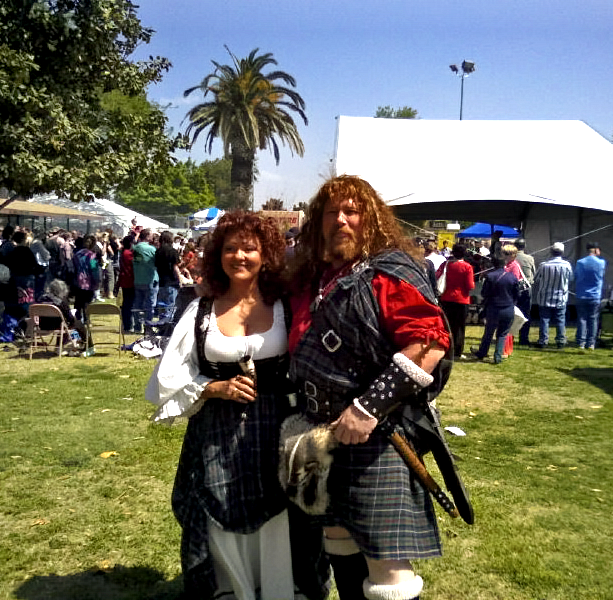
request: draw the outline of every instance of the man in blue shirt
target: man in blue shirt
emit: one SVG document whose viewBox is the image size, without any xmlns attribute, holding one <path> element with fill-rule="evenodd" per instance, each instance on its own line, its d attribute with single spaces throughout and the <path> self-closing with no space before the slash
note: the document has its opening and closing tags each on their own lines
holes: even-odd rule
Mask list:
<svg viewBox="0 0 613 600">
<path fill-rule="evenodd" d="M 598 242 L 589 242 L 587 245 L 588 255 L 576 263 L 575 278 L 577 320 L 576 343 L 579 348 L 593 350 L 595 346 L 602 293 L 606 263 L 604 259 L 600 258 L 600 248 Z"/>
<path fill-rule="evenodd" d="M 563 259 L 564 246 L 561 242 L 557 242 L 552 245 L 551 253 L 553 258 L 540 264 L 535 275 L 534 286 L 536 291 L 535 300 L 539 307 L 539 316 L 540 322 L 538 347 L 545 348 L 549 340 L 549 330 L 550 320 L 556 328 L 556 342 L 559 349 L 563 348 L 566 344 L 566 329 L 565 325 L 566 309 L 569 293 L 569 284 L 573 277 L 572 267 L 569 262 Z"/>
</svg>

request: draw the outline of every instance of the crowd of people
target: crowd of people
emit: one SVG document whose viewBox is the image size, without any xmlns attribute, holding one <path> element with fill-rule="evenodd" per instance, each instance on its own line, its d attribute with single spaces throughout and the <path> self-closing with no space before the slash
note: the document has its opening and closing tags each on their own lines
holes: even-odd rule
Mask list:
<svg viewBox="0 0 613 600">
<path fill-rule="evenodd" d="M 496 231 L 490 243 L 453 244 L 449 258 L 443 256 L 444 247 L 439 250 L 434 240 L 422 242 L 427 272 L 432 285 L 439 291 L 439 299 L 450 325 L 454 343 L 454 356 L 456 360 L 465 359 L 464 348 L 465 323 L 473 322 L 468 312 L 469 307 L 475 308 L 484 319 L 485 327 L 480 345 L 470 349 L 473 356 L 482 361 L 487 355 L 495 335 L 496 340 L 493 361 L 498 364 L 512 353 L 514 335 L 510 334 L 513 324 L 523 317 L 524 321 L 516 333 L 519 345 L 530 346 L 530 318 L 533 304 L 538 306 L 539 329 L 538 338 L 532 345 L 542 349 L 548 347 L 550 325 L 556 328 L 555 345 L 562 350 L 568 343 L 566 332 L 566 317 L 569 298 L 574 283 L 577 324 L 575 344 L 578 349 L 593 350 L 597 340 L 601 302 L 603 298 L 606 263 L 600 256 L 599 242 L 591 241 L 586 244 L 587 256 L 577 261 L 575 268 L 564 257 L 564 243 L 556 242 L 550 247 L 551 257 L 536 266 L 533 257 L 526 252 L 526 242 L 522 237 L 512 242 L 501 240 L 502 232 Z"/>
<path fill-rule="evenodd" d="M 116 301 L 119 295 L 124 332 L 143 333 L 145 325 L 157 317 L 162 321 L 171 317 L 180 286 L 196 284 L 201 280 L 200 263 L 206 236 L 201 236 L 195 242 L 167 231 L 160 234 L 138 226 L 134 223 L 128 234 L 120 240 L 111 229 L 90 234 L 59 229 L 46 232 L 7 225 L 2 232 L 0 248 L 0 305 L 2 309 L 1 334 L 5 340 L 10 339 L 11 332 L 27 318 L 29 306 L 34 303 L 56 303 L 51 300 L 58 297 L 56 293 L 48 293 L 55 281 L 54 291 L 67 289 L 66 299 L 73 303 L 69 324 L 80 330 L 86 320 L 87 306 L 93 302 Z"/>
<path fill-rule="evenodd" d="M 152 421 L 171 423 L 178 417 L 188 420 L 172 493 L 172 509 L 182 529 L 180 554 L 184 585 L 183 600 L 234 598 L 242 600 L 323 600 L 329 594 L 332 571 L 340 600 L 416 600 L 424 586 L 413 561 L 441 556 L 441 541 L 433 497 L 451 514 L 473 523 L 473 510 L 443 433 L 433 401 L 445 386 L 454 360 L 464 359 L 465 325 L 478 290 L 487 325 L 480 346 L 472 350 L 477 359 L 485 358 L 495 335 L 494 363 L 513 351 L 509 332 L 518 306 L 529 316 L 531 303 L 540 305 L 539 346 L 547 345 L 549 322 L 558 327 L 557 346 L 565 346 L 564 314 L 573 273 L 561 243 L 552 245 L 552 258 L 536 268 L 521 239 L 506 244 L 497 233 L 489 246 L 444 245 L 440 252 L 435 241 L 409 241 L 379 194 L 362 178 L 342 175 L 326 181 L 311 202 L 304 225 L 283 235 L 273 220 L 242 211 L 224 213 L 211 235 L 194 243 L 135 227 L 120 241 L 110 232 L 80 236 L 59 230 L 49 237 L 5 228 L 0 253 L 6 279 L 2 289 L 6 313 L 14 316 L 36 300 L 58 305 L 73 325 L 84 318 L 88 303 L 121 295 L 124 330 L 141 332 L 157 311 L 158 322 L 174 318 L 168 342 L 147 386 L 146 398 L 157 406 Z M 597 243 L 589 242 L 587 257 L 577 262 L 574 273 L 579 320 L 577 346 L 593 349 L 605 267 Z M 435 487 L 420 457 L 431 450 L 453 500 Z M 198 282 L 198 296 L 177 316 L 173 312 L 180 286 Z M 519 332 L 519 343 L 529 343 L 529 324 Z"/>
</svg>

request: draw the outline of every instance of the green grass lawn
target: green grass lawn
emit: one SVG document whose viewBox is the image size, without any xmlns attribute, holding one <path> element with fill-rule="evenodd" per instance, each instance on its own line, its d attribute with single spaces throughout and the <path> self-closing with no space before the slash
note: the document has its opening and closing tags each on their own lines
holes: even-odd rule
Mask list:
<svg viewBox="0 0 613 600">
<path fill-rule="evenodd" d="M 0 598 L 35 600 L 170 600 L 180 591 L 179 530 L 170 509 L 169 498 L 185 425 L 155 426 L 147 421 L 154 408 L 144 400 L 144 387 L 155 363 L 104 347 L 92 358 L 60 358 L 39 354 L 30 362 L 11 350 L 0 355 Z M 459 425 L 468 435 L 450 439 L 475 506 L 476 524 L 471 527 L 438 512 L 444 544 L 444 558 L 420 562 L 415 566 L 426 582 L 422 600 L 603 600 L 613 598 L 613 571 L 611 567 L 613 418 L 613 352 L 609 346 L 591 352 L 519 349 L 501 365 L 473 362 L 456 363 L 449 385 L 439 399 L 444 425 Z M 467 347 L 477 342 L 483 328 L 469 326 Z"/>
</svg>

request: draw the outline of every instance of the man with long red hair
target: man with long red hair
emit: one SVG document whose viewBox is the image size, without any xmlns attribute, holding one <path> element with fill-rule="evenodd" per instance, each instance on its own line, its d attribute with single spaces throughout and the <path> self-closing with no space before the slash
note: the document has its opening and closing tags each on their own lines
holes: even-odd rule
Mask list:
<svg viewBox="0 0 613 600">
<path fill-rule="evenodd" d="M 305 417 L 314 424 L 328 424 L 337 443 L 327 485 L 329 501 L 325 514 L 317 518 L 325 527 L 325 542 L 341 600 L 413 599 L 418 597 L 424 582 L 412 569 L 411 560 L 439 556 L 441 545 L 431 498 L 377 426 L 385 417 L 410 440 L 420 454 L 427 450 L 426 438 L 440 440 L 430 429 L 422 406 L 439 394 L 449 374 L 451 341 L 445 320 L 415 249 L 402 233 L 389 209 L 368 182 L 354 176 L 339 176 L 325 182 L 312 201 L 298 241 L 292 281 L 293 319 L 289 340 L 290 376 L 299 391 L 298 404 Z"/>
</svg>

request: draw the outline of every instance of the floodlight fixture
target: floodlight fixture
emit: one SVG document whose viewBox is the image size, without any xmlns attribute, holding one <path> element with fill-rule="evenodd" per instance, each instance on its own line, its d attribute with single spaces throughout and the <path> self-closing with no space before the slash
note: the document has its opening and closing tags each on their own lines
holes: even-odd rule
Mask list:
<svg viewBox="0 0 613 600">
<path fill-rule="evenodd" d="M 475 71 L 475 62 L 468 60 L 464 60 L 461 64 L 461 68 L 454 64 L 450 65 L 449 66 L 452 72 L 460 77 L 461 81 L 460 115 L 459 117 L 462 121 L 463 109 L 463 94 L 464 78 Z"/>
<path fill-rule="evenodd" d="M 467 75 L 475 71 L 475 63 L 472 61 L 464 60 L 462 63 L 462 69 L 463 73 Z"/>
</svg>

